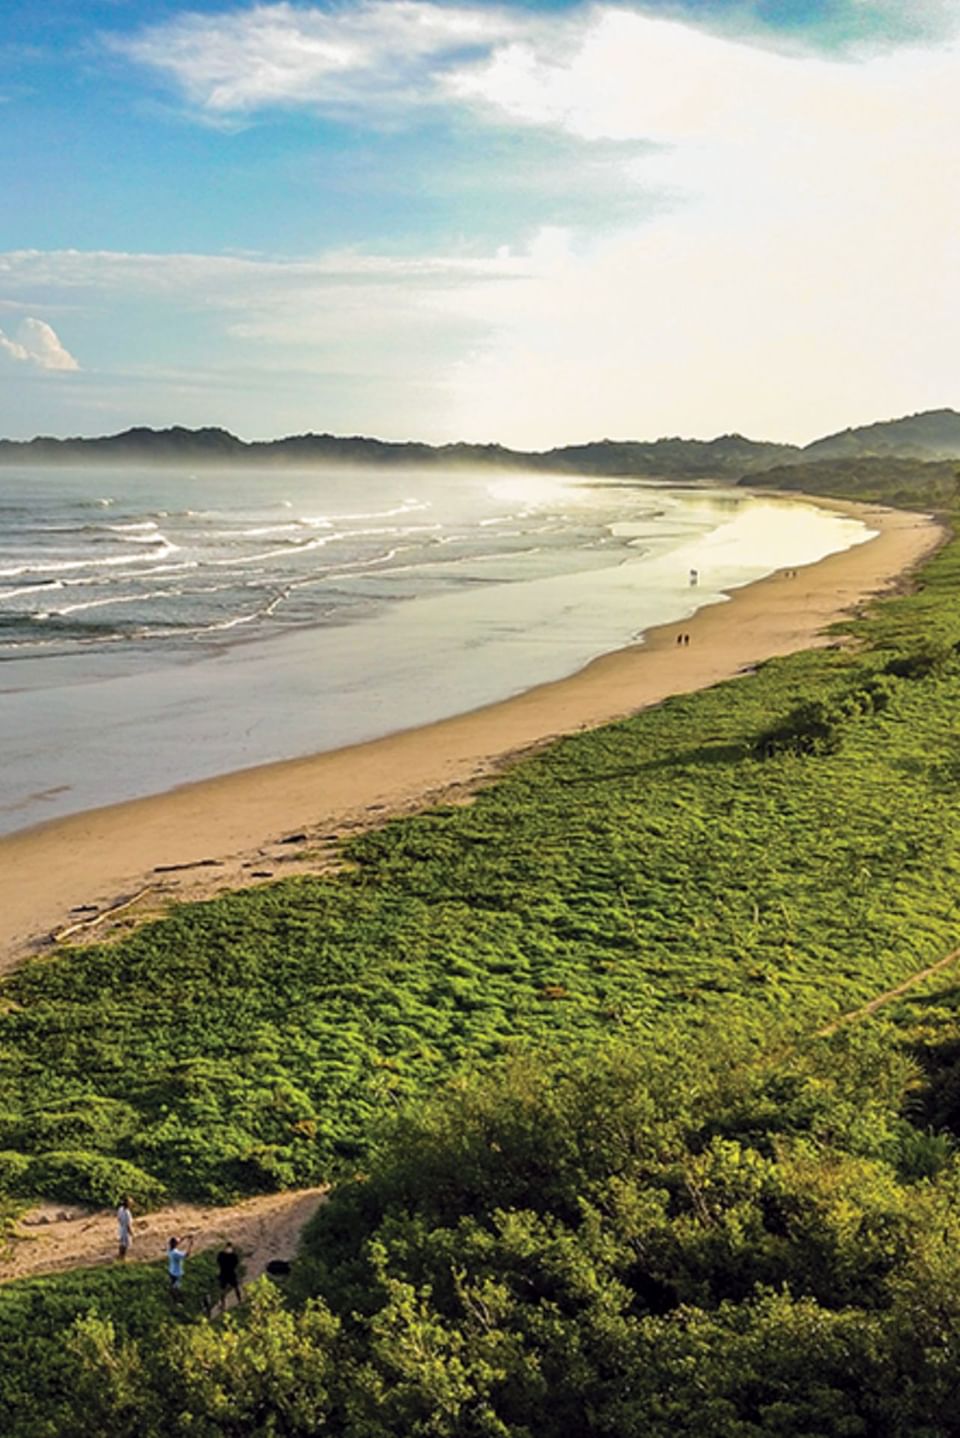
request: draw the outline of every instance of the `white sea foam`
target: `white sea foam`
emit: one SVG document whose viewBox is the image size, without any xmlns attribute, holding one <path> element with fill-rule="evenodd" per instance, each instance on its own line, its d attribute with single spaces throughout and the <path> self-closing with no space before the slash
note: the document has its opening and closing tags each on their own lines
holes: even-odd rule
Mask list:
<svg viewBox="0 0 960 1438">
<path fill-rule="evenodd" d="M 99 559 L 79 559 L 67 561 L 30 562 L 16 566 L 0 568 L 0 577 L 18 577 L 25 574 L 57 573 L 88 569 L 121 567 L 142 562 L 142 555 L 134 556 L 112 556 Z M 156 557 L 164 557 L 178 550 L 179 546 L 165 539 Z"/>
<path fill-rule="evenodd" d="M 4 600 L 22 595 L 41 592 L 48 593 L 52 590 L 63 588 L 66 581 L 45 581 L 38 584 L 22 586 L 16 588 L 0 590 L 0 600 Z"/>
<path fill-rule="evenodd" d="M 425 510 L 433 507 L 431 501 L 410 497 L 397 506 L 383 510 L 365 511 L 350 513 L 337 513 L 330 515 L 302 516 L 302 522 L 311 525 L 321 526 L 352 520 L 387 518 L 402 514 Z"/>
<path fill-rule="evenodd" d="M 169 598 L 169 591 L 159 590 L 133 594 L 108 596 L 104 598 L 74 603 L 65 605 L 48 612 L 48 616 L 52 615 L 65 616 L 73 613 L 146 601 L 153 598 Z"/>
<path fill-rule="evenodd" d="M 347 536 L 343 534 L 335 533 L 327 536 L 318 536 L 299 544 L 292 544 L 284 547 L 261 552 L 251 555 L 240 555 L 211 560 L 211 564 L 221 566 L 227 565 L 236 566 L 244 565 L 278 557 L 288 558 L 292 555 L 309 552 L 323 547 Z"/>
</svg>

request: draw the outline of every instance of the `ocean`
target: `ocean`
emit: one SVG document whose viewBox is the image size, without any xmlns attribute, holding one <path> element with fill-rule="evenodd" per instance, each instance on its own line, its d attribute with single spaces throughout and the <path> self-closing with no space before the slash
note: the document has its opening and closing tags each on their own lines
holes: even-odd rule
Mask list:
<svg viewBox="0 0 960 1438">
<path fill-rule="evenodd" d="M 112 468 L 0 468 L 0 832 L 247 766 L 337 747 L 460 713 L 574 672 L 598 655 L 638 641 L 649 627 L 681 618 L 777 568 L 802 565 L 870 537 L 865 525 L 799 501 L 758 497 L 727 488 L 462 470 L 187 470 Z"/>
</svg>

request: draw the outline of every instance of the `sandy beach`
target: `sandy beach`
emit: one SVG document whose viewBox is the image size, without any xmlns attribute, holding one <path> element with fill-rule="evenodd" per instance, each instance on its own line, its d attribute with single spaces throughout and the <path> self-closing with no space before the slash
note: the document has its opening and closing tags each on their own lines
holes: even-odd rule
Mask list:
<svg viewBox="0 0 960 1438">
<path fill-rule="evenodd" d="M 869 598 L 896 585 L 943 540 L 943 528 L 929 516 L 830 501 L 827 507 L 861 519 L 879 533 L 874 539 L 795 571 L 795 578 L 782 571 L 733 593 L 728 602 L 701 609 L 692 619 L 648 631 L 644 643 L 604 656 L 568 678 L 456 717 L 351 747 L 241 771 L 144 799 L 93 810 L 0 838 L 0 970 L 48 944 L 54 933 L 76 940 L 97 938 L 107 927 L 99 918 L 120 904 L 128 917 L 156 911 L 172 900 L 187 899 L 333 865 L 339 837 L 436 802 L 464 798 L 513 758 L 556 737 L 617 719 L 667 698 L 733 677 L 766 659 L 832 641 L 822 631 Z M 690 635 L 689 645 L 677 646 L 680 631 Z"/>
</svg>

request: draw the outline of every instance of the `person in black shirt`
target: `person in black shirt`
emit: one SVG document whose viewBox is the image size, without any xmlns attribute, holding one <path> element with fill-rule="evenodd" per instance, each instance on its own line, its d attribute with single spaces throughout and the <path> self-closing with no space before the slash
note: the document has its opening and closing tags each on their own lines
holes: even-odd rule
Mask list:
<svg viewBox="0 0 960 1438">
<path fill-rule="evenodd" d="M 226 1242 L 221 1250 L 217 1253 L 216 1258 L 220 1291 L 220 1304 L 221 1312 L 225 1310 L 228 1293 L 231 1289 L 235 1294 L 238 1302 L 242 1301 L 242 1294 L 239 1281 L 239 1255 L 230 1242 Z"/>
</svg>

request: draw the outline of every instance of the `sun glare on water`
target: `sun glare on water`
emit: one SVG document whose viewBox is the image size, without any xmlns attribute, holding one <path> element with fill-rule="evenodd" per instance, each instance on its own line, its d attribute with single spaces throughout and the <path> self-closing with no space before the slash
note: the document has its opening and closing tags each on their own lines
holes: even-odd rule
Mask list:
<svg viewBox="0 0 960 1438">
<path fill-rule="evenodd" d="M 556 478 L 532 474 L 523 474 L 499 479 L 487 485 L 487 492 L 492 498 L 513 504 L 530 505 L 541 505 L 569 498 L 570 486 L 562 480 Z"/>
</svg>

